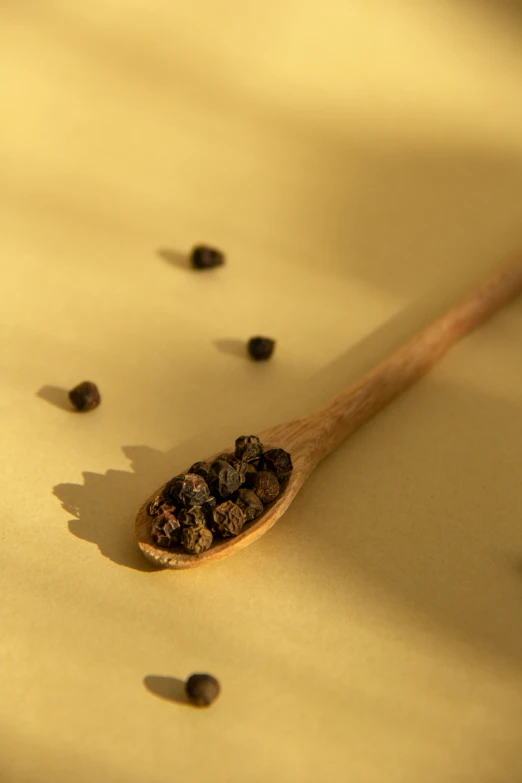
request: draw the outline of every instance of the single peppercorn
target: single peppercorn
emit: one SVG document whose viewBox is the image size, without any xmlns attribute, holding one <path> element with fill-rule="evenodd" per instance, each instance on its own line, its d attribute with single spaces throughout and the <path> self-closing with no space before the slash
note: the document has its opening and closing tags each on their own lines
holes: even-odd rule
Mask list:
<svg viewBox="0 0 522 783">
<path fill-rule="evenodd" d="M 207 480 L 210 468 L 209 462 L 200 461 L 193 464 L 187 473 L 199 475 Z"/>
<path fill-rule="evenodd" d="M 213 530 L 219 533 L 224 537 L 228 537 L 235 536 L 239 534 L 245 522 L 245 517 L 242 510 L 237 504 L 230 500 L 216 506 L 213 513 Z"/>
<path fill-rule="evenodd" d="M 250 522 L 262 515 L 264 509 L 262 502 L 253 490 L 243 488 L 238 491 L 235 502 L 242 511 L 245 518 L 245 522 Z"/>
<path fill-rule="evenodd" d="M 205 480 L 200 475 L 190 473 L 174 477 L 166 486 L 163 494 L 177 505 L 183 507 L 188 507 L 196 505 L 201 505 L 209 499 L 210 495 L 209 488 Z"/>
<path fill-rule="evenodd" d="M 217 698 L 220 692 L 220 685 L 218 680 L 214 677 L 208 674 L 193 674 L 188 679 L 185 685 L 185 688 L 188 699 L 195 705 L 201 707 L 207 707 L 211 705 L 213 701 Z"/>
<path fill-rule="evenodd" d="M 228 463 L 238 474 L 240 478 L 240 484 L 244 483 L 247 465 L 246 461 L 237 458 L 234 454 L 228 453 L 223 453 L 217 457 L 216 461 L 223 461 Z"/>
<path fill-rule="evenodd" d="M 183 527 L 203 527 L 206 523 L 206 517 L 202 506 L 198 505 L 183 509 L 179 512 L 178 517 L 179 521 Z"/>
<path fill-rule="evenodd" d="M 273 339 L 266 337 L 258 336 L 250 339 L 248 343 L 248 352 L 252 359 L 259 361 L 267 360 L 272 356 L 275 346 L 275 342 Z"/>
<path fill-rule="evenodd" d="M 208 481 L 213 494 L 223 499 L 227 498 L 235 492 L 239 487 L 241 483 L 241 477 L 237 471 L 226 461 L 222 460 L 217 460 L 211 464 Z"/>
<path fill-rule="evenodd" d="M 101 401 L 101 397 L 96 384 L 88 381 L 84 381 L 69 391 L 68 396 L 71 403 L 78 412 L 87 412 L 97 407 Z"/>
<path fill-rule="evenodd" d="M 151 535 L 154 542 L 158 545 L 166 548 L 171 547 L 179 543 L 181 528 L 180 523 L 173 512 L 169 511 L 165 511 L 155 518 L 152 526 Z"/>
<path fill-rule="evenodd" d="M 279 448 L 264 451 L 261 461 L 261 466 L 263 470 L 267 470 L 275 474 L 278 478 L 280 482 L 286 480 L 291 473 L 293 469 L 291 457 L 289 453 L 283 449 Z"/>
<path fill-rule="evenodd" d="M 280 485 L 276 475 L 270 472 L 262 470 L 247 476 L 248 485 L 256 494 L 264 504 L 270 503 L 277 498 L 280 493 Z"/>
<path fill-rule="evenodd" d="M 250 461 L 254 460 L 261 456 L 263 447 L 261 441 L 257 436 L 252 435 L 250 436 L 241 436 L 235 440 L 235 456 L 239 459 Z"/>
<path fill-rule="evenodd" d="M 197 555 L 209 549 L 212 543 L 213 537 L 212 532 L 206 527 L 185 527 L 182 532 L 181 537 L 181 542 L 182 546 L 187 553 Z"/>
<path fill-rule="evenodd" d="M 219 249 L 201 245 L 193 248 L 191 255 L 191 262 L 193 267 L 197 269 L 208 269 L 223 265 L 225 261 L 225 256 Z"/>
</svg>

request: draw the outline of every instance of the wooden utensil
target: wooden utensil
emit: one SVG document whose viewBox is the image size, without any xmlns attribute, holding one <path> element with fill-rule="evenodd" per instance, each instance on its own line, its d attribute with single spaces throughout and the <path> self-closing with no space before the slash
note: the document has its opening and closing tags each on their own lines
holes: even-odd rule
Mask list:
<svg viewBox="0 0 522 783">
<path fill-rule="evenodd" d="M 164 487 L 157 489 L 139 511 L 135 525 L 135 533 L 138 545 L 146 557 L 160 568 L 186 569 L 207 564 L 235 553 L 252 543 L 269 530 L 286 510 L 301 487 L 319 461 L 334 450 L 343 440 L 426 373 L 457 341 L 482 323 L 522 290 L 522 260 L 515 260 L 485 279 L 455 306 L 433 322 L 382 363 L 317 411 L 298 419 L 271 427 L 258 435 L 266 448 L 283 448 L 291 454 L 294 468 L 285 490 L 260 518 L 247 526 L 239 535 L 217 542 L 207 551 L 197 556 L 157 547 L 151 539 L 151 518 L 148 513 L 148 504 Z"/>
</svg>

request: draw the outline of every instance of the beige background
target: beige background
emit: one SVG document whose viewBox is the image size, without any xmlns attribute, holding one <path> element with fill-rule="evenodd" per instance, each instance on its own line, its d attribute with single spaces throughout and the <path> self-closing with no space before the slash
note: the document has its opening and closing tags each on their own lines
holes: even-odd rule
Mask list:
<svg viewBox="0 0 522 783">
<path fill-rule="evenodd" d="M 432 375 L 349 441 L 316 471 L 288 513 L 270 534 L 242 554 L 205 569 L 180 573 L 151 571 L 132 543 L 133 516 L 144 497 L 178 469 L 246 433 L 309 410 L 376 362 L 486 271 L 522 248 L 522 9 L 504 0 L 219 0 L 4 0 L 0 9 L 0 244 L 2 264 L 1 487 L 0 779 L 6 783 L 162 783 L 170 780 L 236 782 L 516 783 L 522 780 L 522 499 L 519 469 L 522 438 L 522 303 L 515 304 L 457 348 Z M 195 671 L 210 671 L 222 679 L 222 697 L 211 710 L 202 712 L 163 697 L 166 677 L 182 678 Z M 182 254 L 200 240 L 225 248 L 230 264 L 216 273 L 196 274 L 183 267 Z M 89 416 L 63 409 L 64 390 L 87 377 L 100 385 L 104 404 Z M 272 363 L 258 367 L 238 352 L 241 342 L 258 331 L 279 339 Z"/>
</svg>

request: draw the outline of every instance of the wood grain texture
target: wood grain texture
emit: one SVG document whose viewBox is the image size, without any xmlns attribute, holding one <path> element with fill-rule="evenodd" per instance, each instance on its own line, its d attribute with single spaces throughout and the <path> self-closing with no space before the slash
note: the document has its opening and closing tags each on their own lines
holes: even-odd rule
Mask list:
<svg viewBox="0 0 522 783">
<path fill-rule="evenodd" d="M 256 540 L 271 528 L 288 507 L 306 479 L 319 461 L 334 450 L 341 442 L 429 371 L 456 342 L 485 321 L 499 309 L 519 294 L 522 289 L 522 259 L 517 259 L 486 278 L 455 306 L 433 322 L 360 380 L 312 414 L 271 428 L 258 435 L 266 447 L 282 447 L 291 454 L 294 466 L 289 482 L 281 497 L 269 506 L 261 518 L 248 526 L 239 536 L 214 544 L 206 553 L 196 556 L 157 547 L 150 538 L 151 520 L 147 510 L 149 502 L 163 487 L 156 490 L 141 508 L 136 519 L 135 532 L 138 545 L 145 556 L 160 568 L 186 569 L 210 563 L 239 551 Z"/>
</svg>

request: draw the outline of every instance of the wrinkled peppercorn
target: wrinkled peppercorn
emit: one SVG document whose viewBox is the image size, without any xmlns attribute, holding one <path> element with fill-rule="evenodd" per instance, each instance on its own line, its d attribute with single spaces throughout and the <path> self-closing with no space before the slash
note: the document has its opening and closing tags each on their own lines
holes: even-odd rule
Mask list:
<svg viewBox="0 0 522 783">
<path fill-rule="evenodd" d="M 216 498 L 212 496 L 206 503 L 201 506 L 205 515 L 206 523 L 209 526 L 211 526 L 213 522 L 213 512 L 217 504 Z"/>
<path fill-rule="evenodd" d="M 240 436 L 235 442 L 235 456 L 239 459 L 250 461 L 256 459 L 261 456 L 263 447 L 261 442 L 257 436 Z"/>
<path fill-rule="evenodd" d="M 76 410 L 80 412 L 87 412 L 97 407 L 101 401 L 101 397 L 98 388 L 93 382 L 85 381 L 73 388 L 68 394 L 69 400 Z"/>
<path fill-rule="evenodd" d="M 270 503 L 277 498 L 280 492 L 280 484 L 275 474 L 265 471 L 260 471 L 253 474 L 248 474 L 247 479 L 249 487 L 254 490 L 256 494 L 264 504 Z"/>
<path fill-rule="evenodd" d="M 209 462 L 200 461 L 191 466 L 188 472 L 190 474 L 195 474 L 200 476 L 207 480 L 210 468 Z"/>
<path fill-rule="evenodd" d="M 185 527 L 182 532 L 181 537 L 181 542 L 182 546 L 187 553 L 197 555 L 209 549 L 212 543 L 213 538 L 212 533 L 207 527 Z"/>
<path fill-rule="evenodd" d="M 245 522 L 249 522 L 259 517 L 263 512 L 263 504 L 262 502 L 253 490 L 243 488 L 238 491 L 237 496 L 235 501 L 238 506 L 243 512 L 245 518 Z"/>
<path fill-rule="evenodd" d="M 279 448 L 264 451 L 261 462 L 261 466 L 263 470 L 267 470 L 275 474 L 278 478 L 280 482 L 288 478 L 293 469 L 292 461 L 290 454 L 283 449 Z"/>
<path fill-rule="evenodd" d="M 216 506 L 213 513 L 213 530 L 219 533 L 224 537 L 236 536 L 240 533 L 245 521 L 245 517 L 241 509 L 237 504 L 230 500 Z"/>
<path fill-rule="evenodd" d="M 155 543 L 162 547 L 170 547 L 180 542 L 180 533 L 181 529 L 179 521 L 171 511 L 165 511 L 155 518 L 152 527 L 151 535 Z"/>
<path fill-rule="evenodd" d="M 265 337 L 258 336 L 250 339 L 248 343 L 248 351 L 252 359 L 257 361 L 269 359 L 272 355 L 275 347 L 275 342 L 273 339 Z"/>
<path fill-rule="evenodd" d="M 191 262 L 193 267 L 197 269 L 208 269 L 223 265 L 225 261 L 225 257 L 223 253 L 217 249 L 206 246 L 197 246 L 193 248 L 191 255 Z"/>
<path fill-rule="evenodd" d="M 238 472 L 227 462 L 223 460 L 217 460 L 211 464 L 208 481 L 213 493 L 223 499 L 227 498 L 235 492 L 239 487 L 241 483 L 241 478 Z"/>
<path fill-rule="evenodd" d="M 217 698 L 220 692 L 220 684 L 216 678 L 207 674 L 193 674 L 188 679 L 185 685 L 186 694 L 190 701 L 195 705 L 201 707 L 206 707 L 211 705 L 213 701 Z"/>
<path fill-rule="evenodd" d="M 179 521 L 183 527 L 201 527 L 206 525 L 206 516 L 202 506 L 196 505 L 182 510 L 179 512 L 178 517 Z"/>
<path fill-rule="evenodd" d="M 205 480 L 200 475 L 189 473 L 174 478 L 167 484 L 164 490 L 164 495 L 179 506 L 186 507 L 197 505 L 201 505 L 209 499 L 210 495 L 209 488 Z"/>
<path fill-rule="evenodd" d="M 224 453 L 219 456 L 216 461 L 223 461 L 228 463 L 238 474 L 240 478 L 240 484 L 244 483 L 247 465 L 246 461 L 237 458 L 234 454 L 228 453 Z"/>
<path fill-rule="evenodd" d="M 150 516 L 156 516 L 160 514 L 162 505 L 165 503 L 165 499 L 160 493 L 150 501 L 148 508 L 148 512 Z"/>
</svg>

